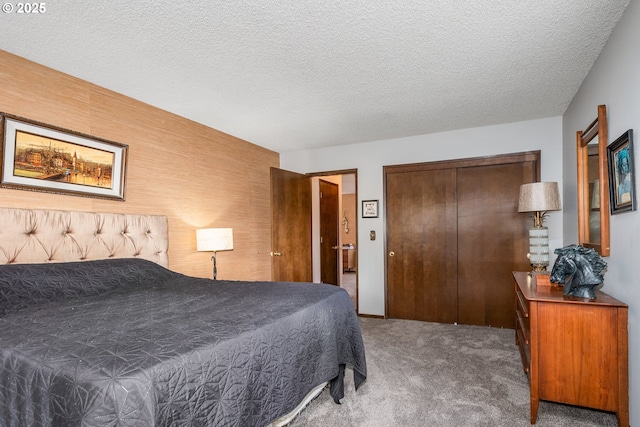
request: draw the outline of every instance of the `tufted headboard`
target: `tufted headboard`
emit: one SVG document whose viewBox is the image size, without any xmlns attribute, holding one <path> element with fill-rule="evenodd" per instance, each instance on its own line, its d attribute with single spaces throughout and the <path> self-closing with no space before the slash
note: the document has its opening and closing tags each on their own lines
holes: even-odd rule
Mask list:
<svg viewBox="0 0 640 427">
<path fill-rule="evenodd" d="M 6 208 L 0 208 L 0 264 L 17 263 L 36 263 L 92 260 L 112 258 L 124 258 L 141 257 L 168 268 L 168 222 L 166 216 L 82 212 L 51 210 L 37 210 Z"/>
</svg>

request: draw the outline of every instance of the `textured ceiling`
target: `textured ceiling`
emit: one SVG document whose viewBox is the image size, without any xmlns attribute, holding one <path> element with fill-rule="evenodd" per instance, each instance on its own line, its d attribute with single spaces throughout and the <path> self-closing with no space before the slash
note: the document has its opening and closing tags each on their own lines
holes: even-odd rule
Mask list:
<svg viewBox="0 0 640 427">
<path fill-rule="evenodd" d="M 279 152 L 384 139 L 562 115 L 603 47 L 630 0 L 546 0 L 524 1 L 502 0 L 268 0 L 208 1 L 130 0 L 88 1 L 57 0 L 47 3 L 43 14 L 0 14 L 0 48 L 18 55 Z"/>
</svg>

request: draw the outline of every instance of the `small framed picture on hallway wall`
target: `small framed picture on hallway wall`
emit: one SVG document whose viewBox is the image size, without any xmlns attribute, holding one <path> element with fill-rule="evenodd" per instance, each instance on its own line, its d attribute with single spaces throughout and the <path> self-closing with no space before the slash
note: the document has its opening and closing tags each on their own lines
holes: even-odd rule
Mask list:
<svg viewBox="0 0 640 427">
<path fill-rule="evenodd" d="M 378 216 L 378 200 L 363 200 L 362 203 L 362 217 L 365 218 L 377 218 Z"/>
</svg>

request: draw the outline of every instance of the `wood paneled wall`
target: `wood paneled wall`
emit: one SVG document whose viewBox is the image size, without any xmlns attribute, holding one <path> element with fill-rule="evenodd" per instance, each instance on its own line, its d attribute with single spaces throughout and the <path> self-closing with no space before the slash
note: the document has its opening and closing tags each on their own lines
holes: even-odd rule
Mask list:
<svg viewBox="0 0 640 427">
<path fill-rule="evenodd" d="M 232 227 L 234 231 L 234 251 L 218 253 L 218 279 L 270 280 L 271 274 L 270 245 L 270 166 L 279 167 L 279 154 L 122 95 L 0 50 L 0 111 L 129 145 L 125 202 L 0 188 L 0 206 L 9 207 L 167 215 L 169 222 L 169 260 L 171 269 L 186 274 L 202 277 L 212 277 L 211 253 L 196 252 L 195 229 L 203 227 Z"/>
</svg>

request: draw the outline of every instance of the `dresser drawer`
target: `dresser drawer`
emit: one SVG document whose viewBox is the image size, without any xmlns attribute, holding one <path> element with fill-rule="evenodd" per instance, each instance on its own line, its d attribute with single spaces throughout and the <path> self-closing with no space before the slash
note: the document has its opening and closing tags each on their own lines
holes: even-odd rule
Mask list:
<svg viewBox="0 0 640 427">
<path fill-rule="evenodd" d="M 529 375 L 530 367 L 530 330 L 529 307 L 529 303 L 522 293 L 517 285 L 515 290 L 516 298 L 516 317 L 515 321 L 516 325 L 516 344 L 518 345 L 521 356 L 524 371 Z"/>
<path fill-rule="evenodd" d="M 530 337 L 530 320 L 527 312 L 518 308 L 516 310 L 516 329 L 521 330 L 524 337 L 528 344 Z"/>
<path fill-rule="evenodd" d="M 522 330 L 518 328 L 516 331 L 516 341 L 520 352 L 523 369 L 528 376 L 530 372 L 530 363 L 531 359 L 530 352 L 530 346 L 528 341 L 523 337 Z"/>
<path fill-rule="evenodd" d="M 517 313 L 516 320 L 516 330 L 519 331 L 523 342 L 529 346 L 530 336 L 529 318 L 524 317 Z"/>
<path fill-rule="evenodd" d="M 521 314 L 523 318 L 529 318 L 529 302 L 523 295 L 521 291 L 517 285 L 515 290 L 516 298 L 516 312 Z"/>
</svg>

